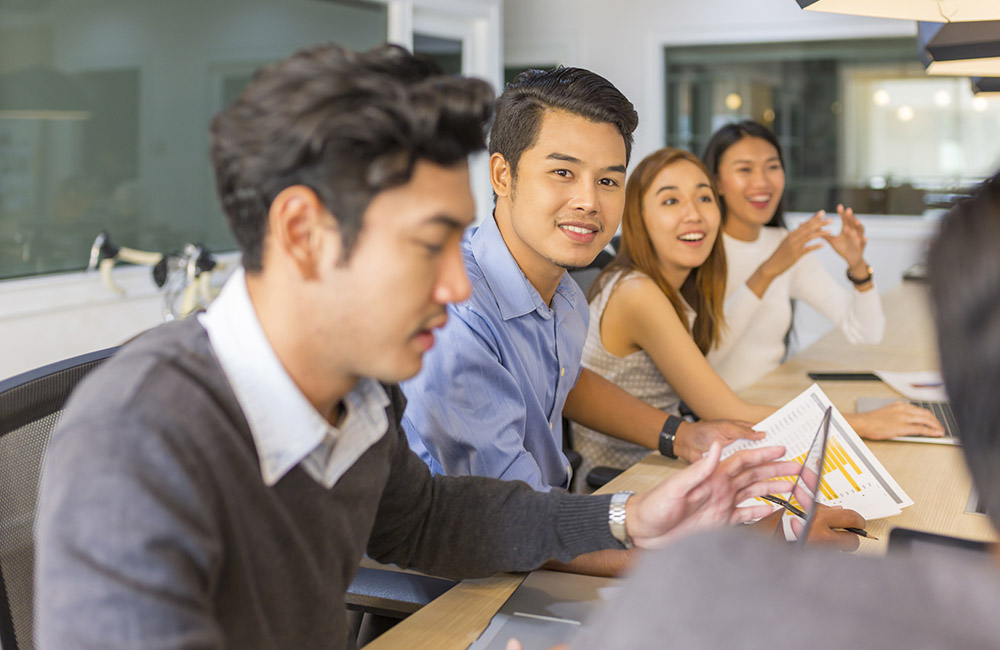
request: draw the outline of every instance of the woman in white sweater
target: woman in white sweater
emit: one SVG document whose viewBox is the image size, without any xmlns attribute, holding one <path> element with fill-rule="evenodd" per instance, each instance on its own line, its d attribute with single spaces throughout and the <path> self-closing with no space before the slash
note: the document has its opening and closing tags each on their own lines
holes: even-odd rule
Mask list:
<svg viewBox="0 0 1000 650">
<path fill-rule="evenodd" d="M 730 418 L 756 422 L 774 413 L 775 407 L 750 403 L 738 397 L 707 362 L 704 354 L 718 343 L 724 330 L 723 303 L 726 255 L 720 234 L 721 216 L 718 196 L 705 168 L 692 153 L 675 149 L 662 149 L 647 156 L 635 169 L 627 184 L 620 253 L 596 279 L 590 291 L 590 325 L 583 353 L 583 365 L 652 405 L 676 415 L 682 398 L 702 419 Z M 894 405 L 868 414 L 848 414 L 847 418 L 860 435 L 875 438 L 908 433 L 943 434 L 933 414 L 907 404 L 905 409 Z M 625 468 L 644 457 L 650 450 L 573 424 L 574 446 L 585 459 L 578 476 L 585 477 L 591 466 L 602 465 Z M 905 425 L 903 415 L 912 409 L 917 412 L 916 426 Z"/>
<path fill-rule="evenodd" d="M 880 343 L 886 325 L 872 269 L 864 259 L 865 243 L 864 228 L 851 209 L 838 206 L 842 230 L 835 236 L 824 229 L 833 222 L 822 209 L 791 233 L 784 226 L 782 203 L 785 180 L 782 152 L 774 134 L 765 127 L 749 120 L 724 126 L 713 135 L 702 158 L 719 187 L 728 267 L 725 312 L 728 328 L 720 344 L 708 356 L 710 363 L 735 391 L 742 390 L 778 366 L 785 355 L 787 339 L 793 320 L 792 300 L 800 300 L 816 309 L 843 331 L 850 343 Z M 824 241 L 846 262 L 848 278 L 854 289 L 845 289 L 836 283 L 810 252 L 822 246 Z"/>
</svg>

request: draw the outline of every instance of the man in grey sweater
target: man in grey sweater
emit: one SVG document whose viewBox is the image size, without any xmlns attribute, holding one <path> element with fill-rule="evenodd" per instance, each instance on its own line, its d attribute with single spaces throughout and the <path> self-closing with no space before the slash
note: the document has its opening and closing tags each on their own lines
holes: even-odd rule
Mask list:
<svg viewBox="0 0 1000 650">
<path fill-rule="evenodd" d="M 363 552 L 376 559 L 451 577 L 482 576 L 502 570 L 519 571 L 601 549 L 658 546 L 684 532 L 759 517 L 766 508 L 735 508 L 743 499 L 782 487 L 766 479 L 793 473 L 795 465 L 777 462 L 781 447 L 743 453 L 721 462 L 719 445 L 675 478 L 644 494 L 595 497 L 534 491 L 522 483 L 479 478 L 434 477 L 409 449 L 399 424 L 405 402 L 395 383 L 416 373 L 446 315 L 445 307 L 470 295 L 458 242 L 474 214 L 466 156 L 481 148 L 494 94 L 485 82 L 442 76 L 398 47 L 385 46 L 362 55 L 332 45 L 302 52 L 259 73 L 235 103 L 212 123 L 212 155 L 221 203 L 243 255 L 243 265 L 204 316 L 156 328 L 128 345 L 79 387 L 52 439 L 43 470 L 37 527 L 36 640 L 40 649 L 233 648 L 343 648 L 349 643 L 343 598 Z"/>
</svg>

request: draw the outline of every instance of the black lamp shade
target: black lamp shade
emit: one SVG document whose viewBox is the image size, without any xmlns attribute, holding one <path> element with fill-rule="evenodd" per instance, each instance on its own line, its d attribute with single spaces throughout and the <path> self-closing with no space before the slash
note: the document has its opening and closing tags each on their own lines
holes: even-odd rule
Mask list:
<svg viewBox="0 0 1000 650">
<path fill-rule="evenodd" d="M 996 0 L 797 0 L 798 5 L 803 9 L 822 12 L 923 21 L 950 22 L 981 21 L 1000 20 L 1000 1 Z"/>
<path fill-rule="evenodd" d="M 920 23 L 918 27 L 918 42 L 923 51 L 920 56 L 926 67 L 929 74 L 958 76 L 1000 76 L 1000 20 L 959 23 Z"/>
<path fill-rule="evenodd" d="M 976 94 L 988 93 L 989 94 L 1000 94 L 1000 77 L 978 77 L 971 79 L 972 90 Z"/>
</svg>

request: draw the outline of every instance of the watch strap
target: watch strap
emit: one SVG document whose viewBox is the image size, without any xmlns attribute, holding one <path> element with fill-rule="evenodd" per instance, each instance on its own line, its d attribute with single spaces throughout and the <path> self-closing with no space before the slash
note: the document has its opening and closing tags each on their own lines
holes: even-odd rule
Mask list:
<svg viewBox="0 0 1000 650">
<path fill-rule="evenodd" d="M 674 451 L 674 445 L 678 428 L 683 421 L 679 416 L 669 415 L 664 423 L 659 436 L 658 447 L 659 452 L 663 455 L 672 458 L 677 458 L 676 454 Z"/>
<path fill-rule="evenodd" d="M 846 274 L 848 280 L 857 286 L 863 285 L 871 281 L 873 276 L 873 269 L 870 265 L 866 265 L 866 277 L 860 278 L 855 278 L 851 273 L 849 268 L 847 269 Z"/>
<path fill-rule="evenodd" d="M 626 526 L 626 504 L 628 500 L 635 492 L 626 490 L 614 494 L 611 499 L 609 507 L 608 519 L 611 535 L 620 542 L 625 549 L 629 549 L 633 548 L 633 544 L 627 533 Z"/>
</svg>

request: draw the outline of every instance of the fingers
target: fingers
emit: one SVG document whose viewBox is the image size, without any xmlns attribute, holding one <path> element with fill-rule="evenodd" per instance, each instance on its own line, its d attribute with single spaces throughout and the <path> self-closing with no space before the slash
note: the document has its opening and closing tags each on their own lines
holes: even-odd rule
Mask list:
<svg viewBox="0 0 1000 650">
<path fill-rule="evenodd" d="M 772 512 L 772 506 L 762 504 L 758 505 L 746 506 L 734 508 L 730 518 L 730 524 L 736 524 L 752 521 L 766 517 Z"/>
<path fill-rule="evenodd" d="M 919 435 L 933 437 L 942 437 L 945 432 L 940 422 L 931 411 L 905 402 L 899 401 L 871 412 L 866 415 L 875 419 L 872 423 L 872 431 L 868 432 L 869 437 L 885 438 L 906 435 Z"/>
<path fill-rule="evenodd" d="M 517 639 L 511 638 L 506 645 L 505 650 L 522 650 L 522 646 Z"/>
<path fill-rule="evenodd" d="M 748 468 L 770 462 L 776 460 L 785 454 L 785 447 L 777 445 L 744 450 L 737 452 L 729 457 L 721 463 L 731 477 Z M 792 473 L 797 474 L 800 465 L 793 463 L 795 469 Z"/>
<path fill-rule="evenodd" d="M 750 484 L 735 492 L 734 503 L 739 504 L 751 499 L 769 494 L 784 493 L 791 491 L 793 484 L 791 481 L 783 479 L 779 480 L 765 479 Z"/>
<path fill-rule="evenodd" d="M 839 507 L 830 507 L 819 505 L 815 512 L 813 524 L 809 531 L 808 542 L 813 543 L 820 543 L 833 545 L 843 551 L 849 552 L 857 549 L 861 543 L 859 537 L 853 533 L 841 530 L 833 530 L 843 528 L 855 528 L 864 529 L 867 523 L 863 517 L 855 511 Z"/>
<path fill-rule="evenodd" d="M 843 552 L 855 552 L 860 546 L 860 537 L 853 533 L 842 530 L 835 530 L 826 526 L 819 525 L 819 522 L 815 522 L 810 528 L 807 540 L 811 544 L 820 544 L 833 547 Z"/>
<path fill-rule="evenodd" d="M 685 494 L 704 482 L 714 472 L 720 463 L 722 444 L 715 440 L 704 456 L 663 483 L 673 482 L 673 487 L 678 490 L 678 494 Z"/>
<path fill-rule="evenodd" d="M 754 430 L 751 423 L 743 421 L 733 420 L 721 421 L 719 430 L 725 440 L 730 441 L 738 439 L 743 439 L 758 440 L 763 438 L 765 434 Z"/>
</svg>

